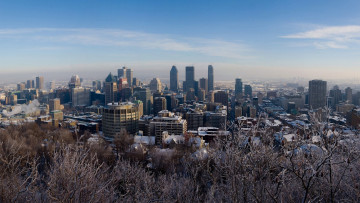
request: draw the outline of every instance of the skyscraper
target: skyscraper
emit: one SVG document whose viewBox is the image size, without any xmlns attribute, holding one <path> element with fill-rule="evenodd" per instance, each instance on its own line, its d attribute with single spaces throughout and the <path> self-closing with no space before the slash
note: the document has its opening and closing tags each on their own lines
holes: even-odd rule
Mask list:
<svg viewBox="0 0 360 203">
<path fill-rule="evenodd" d="M 134 95 L 136 98 L 137 99 L 142 101 L 143 105 L 143 113 L 146 115 L 151 115 L 152 97 L 150 89 L 138 87 L 135 88 L 134 89 Z"/>
<path fill-rule="evenodd" d="M 199 81 L 200 85 L 200 89 L 203 89 L 205 92 L 206 95 L 208 92 L 208 80 L 205 78 L 201 78 Z"/>
<path fill-rule="evenodd" d="M 69 88 L 74 88 L 79 87 L 81 86 L 81 82 L 79 76 L 77 75 L 73 75 L 70 80 L 69 83 Z"/>
<path fill-rule="evenodd" d="M 176 92 L 178 91 L 178 71 L 176 67 L 177 66 L 172 66 L 170 73 L 170 90 Z"/>
<path fill-rule="evenodd" d="M 117 82 L 115 77 L 110 73 L 109 74 L 105 80 L 105 84 L 104 88 L 105 94 L 105 105 L 108 105 L 109 103 L 116 102 L 117 100 Z"/>
<path fill-rule="evenodd" d="M 195 79 L 194 66 L 187 66 L 186 69 L 186 78 L 185 83 L 184 92 L 187 92 L 190 88 L 194 88 L 195 89 L 194 85 Z"/>
<path fill-rule="evenodd" d="M 249 98 L 251 99 L 252 97 L 252 87 L 249 85 L 245 85 L 244 88 L 244 95 Z"/>
<path fill-rule="evenodd" d="M 350 103 L 351 105 L 352 101 L 352 89 L 349 87 L 348 86 L 345 90 L 345 94 L 347 103 Z"/>
<path fill-rule="evenodd" d="M 29 88 L 34 88 L 33 83 L 35 82 L 32 80 L 27 80 L 26 87 L 26 88 L 31 89 Z"/>
<path fill-rule="evenodd" d="M 309 106 L 311 109 L 315 109 L 325 107 L 326 105 L 326 97 L 327 87 L 327 83 L 326 81 L 318 80 L 313 80 L 309 81 Z"/>
<path fill-rule="evenodd" d="M 336 105 L 339 104 L 342 99 L 342 93 L 338 86 L 336 84 L 330 91 L 329 97 L 330 95 L 331 99 L 331 107 L 334 109 L 336 109 Z"/>
<path fill-rule="evenodd" d="M 157 113 L 163 110 L 166 110 L 167 109 L 166 98 L 164 97 L 156 97 L 155 99 L 154 97 L 153 111 L 154 115 L 155 115 L 159 114 Z"/>
<path fill-rule="evenodd" d="M 127 69 L 126 73 L 126 77 L 128 82 L 129 87 L 131 87 L 133 82 L 133 71 L 131 69 Z"/>
<path fill-rule="evenodd" d="M 121 68 L 123 69 L 118 69 L 118 78 L 127 78 L 127 79 L 129 86 L 132 86 L 133 76 L 133 71 L 130 69 L 126 67 Z"/>
<path fill-rule="evenodd" d="M 241 95 L 243 92 L 243 84 L 241 79 L 239 78 L 237 78 L 235 82 L 235 94 L 237 97 L 241 96 Z"/>
<path fill-rule="evenodd" d="M 44 77 L 43 76 L 40 76 L 36 77 L 36 89 L 40 89 L 40 90 L 44 89 Z"/>
<path fill-rule="evenodd" d="M 126 73 L 127 69 L 126 67 L 122 67 L 121 69 L 118 69 L 118 78 L 120 78 L 127 77 Z"/>
<path fill-rule="evenodd" d="M 208 67 L 208 90 L 209 92 L 214 90 L 214 72 L 213 67 L 214 66 L 210 65 Z"/>
<path fill-rule="evenodd" d="M 149 86 L 150 86 L 150 90 L 154 93 L 157 92 L 161 92 L 162 90 L 162 86 L 161 82 L 159 78 L 153 78 L 150 83 Z"/>
</svg>

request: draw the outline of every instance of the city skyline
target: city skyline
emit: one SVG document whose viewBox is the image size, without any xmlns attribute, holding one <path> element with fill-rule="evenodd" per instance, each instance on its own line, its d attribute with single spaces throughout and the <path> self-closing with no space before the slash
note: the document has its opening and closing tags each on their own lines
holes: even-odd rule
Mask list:
<svg viewBox="0 0 360 203">
<path fill-rule="evenodd" d="M 9 2 L 0 3 L 0 19 L 6 19 L 0 23 L 0 53 L 2 80 L 24 74 L 44 75 L 43 73 L 56 76 L 74 74 L 85 75 L 90 78 L 99 75 L 99 70 L 107 72 L 112 69 L 124 66 L 132 67 L 136 75 L 143 77 L 150 73 L 154 74 L 150 78 L 167 73 L 168 67 L 174 65 L 181 69 L 186 66 L 195 66 L 205 78 L 207 65 L 211 64 L 218 69 L 217 80 L 231 80 L 235 77 L 250 78 L 275 78 L 294 77 L 332 79 L 360 78 L 358 57 L 359 51 L 360 25 L 357 24 L 360 17 L 358 10 L 360 3 L 355 1 L 340 2 L 336 1 L 269 2 L 265 1 L 253 2 L 226 2 L 200 1 L 188 3 L 168 2 L 119 2 L 111 1 L 107 2 L 91 1 L 85 4 L 67 1 L 57 2 L 38 1 L 32 2 L 23 1 L 17 2 Z M 179 78 L 184 73 L 179 72 Z"/>
</svg>

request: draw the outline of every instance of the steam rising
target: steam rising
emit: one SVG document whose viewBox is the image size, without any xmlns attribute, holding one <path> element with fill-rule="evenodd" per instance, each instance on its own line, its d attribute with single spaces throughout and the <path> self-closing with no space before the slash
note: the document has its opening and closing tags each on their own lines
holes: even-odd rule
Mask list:
<svg viewBox="0 0 360 203">
<path fill-rule="evenodd" d="M 20 105 L 16 105 L 14 109 L 12 111 L 8 112 L 7 110 L 3 110 L 2 113 L 4 116 L 9 117 L 13 116 L 13 115 L 21 113 L 30 114 L 35 112 L 40 108 L 38 108 L 40 104 L 38 101 L 39 100 L 33 100 L 32 103 L 28 104 L 29 105 L 24 104 Z"/>
</svg>

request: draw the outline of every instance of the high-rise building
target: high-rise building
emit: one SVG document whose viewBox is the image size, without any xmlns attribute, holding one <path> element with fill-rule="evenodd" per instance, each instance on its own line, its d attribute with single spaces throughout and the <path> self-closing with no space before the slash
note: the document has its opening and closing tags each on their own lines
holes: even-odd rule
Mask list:
<svg viewBox="0 0 360 203">
<path fill-rule="evenodd" d="M 243 84 L 241 79 L 239 78 L 238 77 L 235 81 L 235 95 L 236 97 L 240 97 L 242 95 L 243 91 Z"/>
<path fill-rule="evenodd" d="M 204 113 L 202 111 L 198 111 L 190 112 L 190 111 L 186 113 L 187 129 L 190 130 L 196 130 L 200 127 L 203 127 L 204 125 Z"/>
<path fill-rule="evenodd" d="M 150 115 L 151 113 L 152 101 L 152 97 L 151 92 L 150 90 L 146 88 L 145 88 L 138 87 L 134 88 L 134 95 L 136 98 L 137 99 L 142 101 L 143 105 L 143 113 L 146 115 Z"/>
<path fill-rule="evenodd" d="M 27 80 L 26 87 L 27 89 L 34 88 L 34 80 Z"/>
<path fill-rule="evenodd" d="M 50 89 L 55 89 L 56 88 L 56 84 L 55 81 L 50 81 L 50 85 L 49 83 Z"/>
<path fill-rule="evenodd" d="M 162 90 L 162 86 L 161 82 L 159 78 L 153 78 L 150 82 L 149 86 L 151 91 L 154 93 L 157 92 L 161 92 Z"/>
<path fill-rule="evenodd" d="M 132 86 L 133 80 L 133 71 L 130 69 L 126 67 L 121 68 L 123 69 L 118 69 L 118 76 L 119 80 L 121 78 L 127 78 L 127 79 L 129 86 Z"/>
<path fill-rule="evenodd" d="M 179 88 L 178 85 L 179 84 L 178 77 L 178 71 L 176 67 L 177 66 L 172 66 L 170 73 L 170 90 L 176 92 L 177 92 Z"/>
<path fill-rule="evenodd" d="M 73 107 L 78 106 L 89 106 L 90 104 L 91 93 L 90 88 L 78 87 L 74 88 L 72 88 L 71 91 L 72 105 Z"/>
<path fill-rule="evenodd" d="M 133 71 L 131 69 L 127 69 L 126 73 L 126 77 L 128 82 L 129 87 L 131 87 L 133 82 Z"/>
<path fill-rule="evenodd" d="M 150 123 L 150 135 L 155 136 L 155 140 L 156 144 L 160 144 L 162 139 L 162 135 L 164 131 L 167 131 L 169 135 L 185 135 L 185 134 L 187 130 L 187 122 L 180 116 L 178 116 L 173 113 L 166 110 L 165 110 L 158 112 L 158 116 L 155 116 L 151 122 Z"/>
<path fill-rule="evenodd" d="M 218 91 L 214 93 L 214 102 L 219 103 L 220 103 L 225 106 L 228 106 L 228 93 L 227 93 L 224 91 Z"/>
<path fill-rule="evenodd" d="M 109 105 L 107 104 L 115 102 L 117 101 L 117 82 L 115 77 L 110 73 L 109 74 L 105 80 L 104 93 L 105 91 L 105 105 Z"/>
<path fill-rule="evenodd" d="M 127 68 L 125 67 L 120 68 L 122 69 L 118 69 L 118 78 L 126 78 L 127 77 L 126 70 L 127 72 Z"/>
<path fill-rule="evenodd" d="M 309 106 L 311 109 L 315 109 L 325 107 L 326 105 L 326 97 L 327 87 L 327 83 L 326 81 L 318 80 L 313 80 L 309 81 Z"/>
<path fill-rule="evenodd" d="M 342 93 L 338 86 L 336 85 L 330 90 L 329 97 L 331 98 L 330 103 L 331 101 L 331 107 L 334 109 L 336 109 L 336 105 L 338 105 L 342 99 Z"/>
<path fill-rule="evenodd" d="M 194 66 L 187 66 L 186 69 L 186 75 L 185 86 L 182 88 L 184 88 L 184 92 L 186 92 L 192 88 L 196 89 L 195 88 L 195 83 L 194 85 L 195 81 L 195 73 Z"/>
<path fill-rule="evenodd" d="M 252 99 L 252 87 L 249 85 L 245 85 L 244 88 L 244 95 L 249 98 Z"/>
<path fill-rule="evenodd" d="M 159 114 L 157 113 L 163 110 L 166 110 L 167 109 L 167 105 L 166 98 L 162 97 L 156 97 L 155 99 L 154 97 L 153 111 L 154 115 L 155 115 Z"/>
<path fill-rule="evenodd" d="M 201 78 L 199 81 L 200 85 L 200 89 L 201 89 L 205 90 L 205 94 L 209 93 L 208 92 L 208 80 L 205 78 Z"/>
<path fill-rule="evenodd" d="M 25 83 L 21 83 L 17 84 L 17 90 L 19 91 L 23 91 L 25 89 L 26 85 Z"/>
<path fill-rule="evenodd" d="M 345 95 L 347 103 L 352 104 L 353 100 L 352 102 L 352 89 L 349 87 L 348 86 L 345 90 Z"/>
<path fill-rule="evenodd" d="M 101 81 L 99 80 L 94 81 L 92 82 L 93 88 L 94 91 L 101 90 Z"/>
<path fill-rule="evenodd" d="M 102 125 L 104 136 L 108 137 L 109 138 L 113 138 L 116 134 L 122 132 L 120 131 L 125 130 L 130 134 L 134 134 L 137 132 L 139 127 L 138 124 L 140 116 L 139 115 L 139 106 L 133 103 L 112 103 L 114 104 L 110 104 L 104 109 L 102 117 Z"/>
<path fill-rule="evenodd" d="M 43 90 L 44 88 L 44 77 L 43 76 L 40 76 L 36 77 L 36 89 L 38 89 Z"/>
<path fill-rule="evenodd" d="M 214 72 L 213 67 L 214 66 L 210 65 L 208 67 L 208 91 L 213 91 L 214 89 Z"/>
<path fill-rule="evenodd" d="M 81 81 L 78 75 L 73 75 L 70 80 L 69 83 L 69 88 L 73 88 L 80 87 L 81 85 Z"/>
<path fill-rule="evenodd" d="M 51 99 L 49 102 L 49 110 L 50 112 L 56 110 L 61 110 L 60 107 L 61 106 L 60 99 L 58 98 L 54 98 L 56 99 Z"/>
</svg>

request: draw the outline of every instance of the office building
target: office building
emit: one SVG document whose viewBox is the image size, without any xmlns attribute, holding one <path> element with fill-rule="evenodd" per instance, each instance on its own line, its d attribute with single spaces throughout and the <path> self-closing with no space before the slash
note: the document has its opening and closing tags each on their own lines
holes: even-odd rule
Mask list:
<svg viewBox="0 0 360 203">
<path fill-rule="evenodd" d="M 138 87 L 137 87 L 132 91 L 134 91 L 134 95 L 136 98 L 137 99 L 142 101 L 143 105 L 143 111 L 144 115 L 150 115 L 153 101 L 152 103 L 152 97 L 150 89 Z"/>
<path fill-rule="evenodd" d="M 186 79 L 184 83 L 184 92 L 186 92 L 190 90 L 191 88 L 195 89 L 195 73 L 194 66 L 187 66 L 186 69 L 186 76 L 185 80 Z"/>
<path fill-rule="evenodd" d="M 161 92 L 162 90 L 162 86 L 161 82 L 159 78 L 153 78 L 150 82 L 149 86 L 151 91 L 151 92 L 155 93 L 157 92 Z"/>
<path fill-rule="evenodd" d="M 133 103 L 127 102 L 129 103 L 112 103 L 107 106 L 104 110 L 102 116 L 102 126 L 103 132 L 105 137 L 109 138 L 113 138 L 116 134 L 121 132 L 122 130 L 126 130 L 128 134 L 133 134 L 137 133 L 139 127 L 138 124 L 140 116 L 139 115 L 139 106 Z"/>
<path fill-rule="evenodd" d="M 196 130 L 200 127 L 203 127 L 204 125 L 204 113 L 200 111 L 196 111 L 192 112 L 187 112 L 185 115 L 187 123 L 187 129 L 190 130 Z"/>
<path fill-rule="evenodd" d="M 214 89 L 214 70 L 212 65 L 209 65 L 208 68 L 208 91 L 213 91 Z"/>
<path fill-rule="evenodd" d="M 26 87 L 28 89 L 34 88 L 34 80 L 27 80 Z"/>
<path fill-rule="evenodd" d="M 37 77 L 36 78 L 36 89 L 40 89 L 41 90 L 45 89 L 44 84 L 44 77 L 43 76 L 39 76 Z"/>
<path fill-rule="evenodd" d="M 99 90 L 100 92 L 101 88 L 101 81 L 99 80 L 94 81 L 92 82 L 93 90 L 95 91 Z"/>
<path fill-rule="evenodd" d="M 326 81 L 318 80 L 313 80 L 309 81 L 309 106 L 311 109 L 315 109 L 325 107 L 326 105 L 326 99 L 327 87 L 327 83 Z"/>
<path fill-rule="evenodd" d="M 205 94 L 209 93 L 208 92 L 208 79 L 204 78 L 200 78 L 199 82 L 200 84 L 200 89 L 201 89 L 205 90 Z"/>
<path fill-rule="evenodd" d="M 336 109 L 336 105 L 337 105 L 341 102 L 342 98 L 342 93 L 338 86 L 336 84 L 330 91 L 329 96 L 330 98 L 330 102 L 329 106 L 330 106 L 334 109 Z"/>
<path fill-rule="evenodd" d="M 155 136 L 155 140 L 156 144 L 161 144 L 162 136 L 164 131 L 167 131 L 169 135 L 185 135 L 185 134 L 187 130 L 187 122 L 180 116 L 178 116 L 173 113 L 166 110 L 165 110 L 158 112 L 158 116 L 155 116 L 151 122 L 150 123 L 150 135 Z"/>
<path fill-rule="evenodd" d="M 243 84 L 241 79 L 239 78 L 238 77 L 235 81 L 235 95 L 238 99 L 239 98 L 242 96 L 243 90 Z"/>
<path fill-rule="evenodd" d="M 70 80 L 69 83 L 69 88 L 76 88 L 81 86 L 81 81 L 78 75 L 73 75 Z"/>
<path fill-rule="evenodd" d="M 21 83 L 17 84 L 17 89 L 18 91 L 22 91 L 26 88 L 26 84 L 24 83 Z"/>
<path fill-rule="evenodd" d="M 244 93 L 245 97 L 252 99 L 252 87 L 249 85 L 245 85 L 244 88 Z"/>
<path fill-rule="evenodd" d="M 352 98 L 352 89 L 349 87 L 348 86 L 345 90 L 345 98 L 347 102 L 347 103 L 352 104 L 353 100 L 352 102 L 353 99 Z"/>
<path fill-rule="evenodd" d="M 73 107 L 80 106 L 89 106 L 90 104 L 91 92 L 90 88 L 76 87 L 77 88 L 72 88 L 71 91 L 72 105 Z"/>
<path fill-rule="evenodd" d="M 61 107 L 60 99 L 58 98 L 54 98 L 56 99 L 51 99 L 49 102 L 49 110 L 50 112 L 56 110 L 61 110 L 61 109 L 60 105 Z"/>
<path fill-rule="evenodd" d="M 118 100 L 117 82 L 115 77 L 110 73 L 109 74 L 105 80 L 104 93 L 105 91 L 105 105 L 108 105 L 110 103 L 117 102 Z"/>
<path fill-rule="evenodd" d="M 162 97 L 156 97 L 154 98 L 153 111 L 154 115 L 155 115 L 159 114 L 157 113 L 163 110 L 166 110 L 167 109 L 167 105 L 166 98 Z"/>
<path fill-rule="evenodd" d="M 178 77 L 178 71 L 176 67 L 177 66 L 172 66 L 170 73 L 170 90 L 176 92 L 177 92 L 179 88 L 178 85 L 179 84 Z"/>
<path fill-rule="evenodd" d="M 56 88 L 56 84 L 55 81 L 50 81 L 49 86 L 50 89 L 55 89 Z"/>
<path fill-rule="evenodd" d="M 131 69 L 127 69 L 126 74 L 126 76 L 129 87 L 131 87 L 133 83 L 133 71 Z"/>
<path fill-rule="evenodd" d="M 216 103 L 220 103 L 225 106 L 228 106 L 228 93 L 227 93 L 224 91 L 218 91 L 214 93 L 214 102 Z"/>
</svg>

